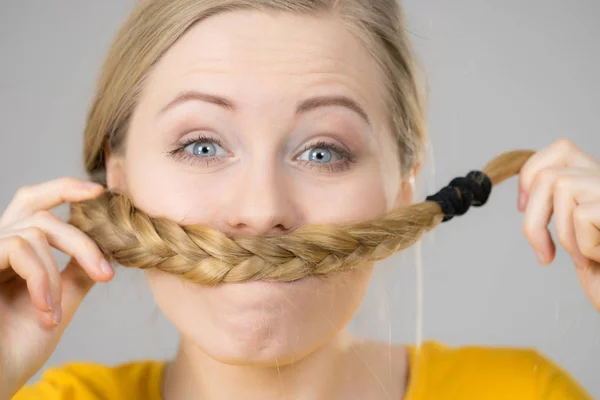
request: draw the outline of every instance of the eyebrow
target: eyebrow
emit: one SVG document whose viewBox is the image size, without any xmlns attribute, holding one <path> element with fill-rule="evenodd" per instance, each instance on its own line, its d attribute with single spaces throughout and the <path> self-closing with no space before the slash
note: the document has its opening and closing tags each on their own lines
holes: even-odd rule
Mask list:
<svg viewBox="0 0 600 400">
<path fill-rule="evenodd" d="M 175 107 L 184 103 L 191 101 L 199 101 L 208 103 L 213 104 L 226 109 L 230 111 L 235 111 L 235 105 L 229 100 L 223 97 L 218 96 L 200 92 L 196 91 L 184 91 L 180 93 L 161 110 L 159 114 L 162 114 Z"/>
<path fill-rule="evenodd" d="M 356 113 L 370 125 L 370 120 L 365 110 L 357 102 L 350 98 L 345 96 L 321 96 L 308 99 L 299 104 L 296 113 L 298 115 L 318 108 L 332 106 L 337 106 L 346 108 Z"/>
<path fill-rule="evenodd" d="M 296 116 L 323 107 L 337 106 L 346 108 L 354 112 L 370 124 L 370 120 L 364 108 L 360 106 L 358 102 L 348 97 L 341 95 L 335 96 L 321 96 L 310 98 L 301 102 L 297 107 Z M 215 105 L 230 111 L 235 111 L 236 109 L 234 102 L 224 97 L 219 96 L 192 90 L 188 90 L 180 93 L 161 110 L 160 115 L 177 106 L 190 101 L 199 101 Z"/>
</svg>

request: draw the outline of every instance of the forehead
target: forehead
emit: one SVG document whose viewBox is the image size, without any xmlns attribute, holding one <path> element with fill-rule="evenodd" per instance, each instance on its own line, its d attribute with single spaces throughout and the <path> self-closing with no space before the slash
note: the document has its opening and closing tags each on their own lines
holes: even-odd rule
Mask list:
<svg viewBox="0 0 600 400">
<path fill-rule="evenodd" d="M 356 38 L 339 18 L 328 16 L 315 16 L 253 11 L 236 11 L 217 14 L 195 25 L 175 43 L 157 64 L 150 77 L 148 84 L 157 90 L 174 92 L 186 89 L 195 84 L 208 89 L 224 90 L 234 95 L 263 97 L 267 95 L 281 97 L 298 92 L 331 88 L 354 96 L 373 112 L 383 105 L 383 84 L 377 63 L 363 43 Z"/>
</svg>

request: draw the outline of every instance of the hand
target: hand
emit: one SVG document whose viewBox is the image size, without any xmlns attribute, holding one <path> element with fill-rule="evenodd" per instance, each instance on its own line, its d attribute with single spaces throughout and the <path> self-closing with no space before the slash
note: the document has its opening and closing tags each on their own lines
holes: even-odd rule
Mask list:
<svg viewBox="0 0 600 400">
<path fill-rule="evenodd" d="M 521 170 L 519 182 L 519 210 L 525 213 L 523 229 L 527 238 L 534 250 L 540 263 L 545 264 L 552 262 L 555 257 L 556 247 L 548 228 L 551 217 L 554 216 L 557 238 L 559 243 L 570 255 L 576 268 L 580 282 L 593 305 L 600 311 L 600 162 L 567 140 L 559 140 L 550 146 L 541 150 L 531 157 Z"/>
<path fill-rule="evenodd" d="M 62 334 L 82 300 L 96 281 L 109 281 L 113 275 L 112 268 L 101 270 L 101 262 L 104 257 L 94 242 L 82 232 L 54 216 L 49 210 L 65 202 L 84 201 L 98 196 L 104 191 L 100 185 L 88 184 L 70 177 L 20 189 L 13 200 L 0 218 L 0 398 L 10 398 L 46 361 L 54 350 Z M 52 246 L 73 258 L 61 273 L 51 250 Z"/>
</svg>

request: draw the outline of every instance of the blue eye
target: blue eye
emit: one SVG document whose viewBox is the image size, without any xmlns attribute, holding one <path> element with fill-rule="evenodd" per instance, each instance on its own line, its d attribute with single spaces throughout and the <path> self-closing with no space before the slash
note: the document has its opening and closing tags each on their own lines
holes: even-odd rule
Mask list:
<svg viewBox="0 0 600 400">
<path fill-rule="evenodd" d="M 333 143 L 321 141 L 304 147 L 301 154 L 295 158 L 295 161 L 300 161 L 302 165 L 310 169 L 315 168 L 320 171 L 339 172 L 348 169 L 351 164 L 356 162 L 356 157 L 346 149 Z M 168 156 L 172 157 L 178 161 L 186 161 L 193 165 L 197 163 L 206 166 L 226 162 L 226 159 L 231 157 L 228 151 L 222 147 L 221 143 L 218 139 L 204 136 L 190 138 L 179 143 L 177 148 L 167 152 Z"/>
<path fill-rule="evenodd" d="M 202 157 L 211 157 L 227 155 L 227 151 L 223 149 L 220 145 L 213 141 L 204 140 L 195 142 L 185 147 L 185 151 L 191 153 L 195 156 Z"/>
<path fill-rule="evenodd" d="M 308 161 L 316 163 L 329 163 L 333 161 L 337 161 L 344 158 L 338 152 L 328 146 L 316 146 L 318 147 L 313 147 L 307 150 L 298 157 L 298 160 Z"/>
</svg>

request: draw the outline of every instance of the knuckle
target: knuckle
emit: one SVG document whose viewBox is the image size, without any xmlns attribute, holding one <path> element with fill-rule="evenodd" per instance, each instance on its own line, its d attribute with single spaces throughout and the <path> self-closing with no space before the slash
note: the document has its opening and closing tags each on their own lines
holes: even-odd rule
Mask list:
<svg viewBox="0 0 600 400">
<path fill-rule="evenodd" d="M 47 210 L 42 210 L 35 213 L 34 220 L 42 222 L 55 222 L 59 220 L 55 215 L 51 212 Z"/>
<path fill-rule="evenodd" d="M 522 229 L 524 233 L 527 238 L 531 238 L 534 237 L 535 233 L 535 227 L 527 220 L 525 220 L 522 225 Z"/>
<path fill-rule="evenodd" d="M 548 188 L 553 186 L 556 182 L 559 177 L 559 172 L 555 168 L 551 167 L 547 167 L 539 170 L 535 175 L 533 181 L 532 187 L 543 188 Z"/>
<path fill-rule="evenodd" d="M 576 207 L 573 212 L 573 218 L 576 225 L 581 225 L 587 222 L 587 215 L 583 208 L 579 207 Z"/>
<path fill-rule="evenodd" d="M 87 237 L 82 240 L 82 245 L 83 253 L 88 255 L 92 255 L 93 257 L 98 258 L 98 259 L 102 257 L 102 254 L 100 250 L 96 244 L 88 238 Z"/>
<path fill-rule="evenodd" d="M 75 235 L 71 237 L 70 241 L 70 245 L 73 250 L 73 253 L 70 253 L 81 263 L 88 263 L 92 260 L 96 259 L 101 260 L 102 254 L 100 250 L 94 241 L 93 241 L 82 232 L 75 232 Z"/>
<path fill-rule="evenodd" d="M 10 236 L 6 241 L 7 247 L 12 250 L 15 251 L 21 252 L 29 248 L 30 246 L 27 240 L 20 236 Z"/>
<path fill-rule="evenodd" d="M 99 251 L 98 247 L 94 240 L 93 240 L 83 231 L 73 226 L 69 226 L 73 233 L 73 239 L 78 242 L 82 249 L 86 251 Z"/>
<path fill-rule="evenodd" d="M 30 204 L 33 196 L 32 194 L 33 192 L 33 186 L 23 186 L 18 189 L 15 194 L 14 199 L 18 202 L 22 204 L 26 205 Z"/>
<path fill-rule="evenodd" d="M 24 236 L 30 240 L 39 241 L 45 241 L 46 239 L 46 235 L 40 228 L 36 227 L 28 227 L 23 230 L 23 236 Z"/>
<path fill-rule="evenodd" d="M 597 251 L 595 247 L 592 243 L 584 243 L 579 246 L 579 252 L 585 257 L 589 259 L 593 259 L 594 257 L 595 252 Z"/>
<path fill-rule="evenodd" d="M 583 208 L 576 208 L 573 212 L 573 219 L 576 227 L 580 227 L 585 225 L 589 223 L 588 215 L 586 213 Z M 578 241 L 579 250 L 584 257 L 593 258 L 595 251 L 595 247 L 593 243 L 587 240 Z"/>
<path fill-rule="evenodd" d="M 545 182 L 553 180 L 556 176 L 556 171 L 552 168 L 545 168 L 541 170 L 540 170 L 537 176 L 537 180 L 540 182 Z"/>
<path fill-rule="evenodd" d="M 557 140 L 556 139 L 555 145 L 558 149 L 567 150 L 571 150 L 575 148 L 575 146 L 573 142 L 567 138 L 561 138 Z"/>
<path fill-rule="evenodd" d="M 574 248 L 573 247 L 571 238 L 566 232 L 562 231 L 558 231 L 557 234 L 557 239 L 560 244 L 570 253 L 573 252 Z"/>
</svg>

